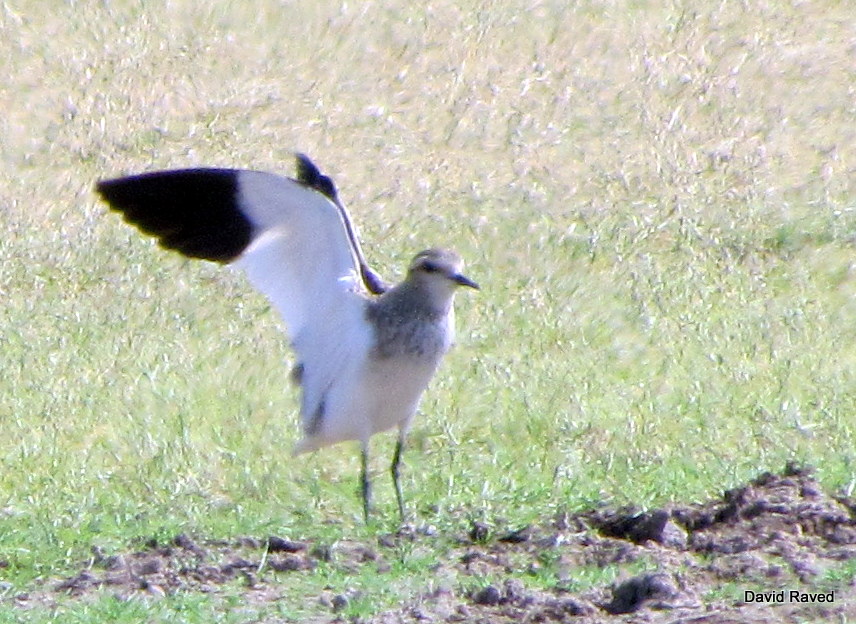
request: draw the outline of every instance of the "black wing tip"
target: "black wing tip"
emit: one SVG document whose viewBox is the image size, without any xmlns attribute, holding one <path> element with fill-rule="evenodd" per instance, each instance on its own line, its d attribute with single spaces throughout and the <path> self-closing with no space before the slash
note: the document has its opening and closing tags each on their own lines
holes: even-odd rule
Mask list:
<svg viewBox="0 0 856 624">
<path fill-rule="evenodd" d="M 321 193 L 334 202 L 338 202 L 338 195 L 337 190 L 333 181 L 330 177 L 323 175 L 317 165 L 306 155 L 299 152 L 295 154 L 296 161 L 297 179 L 300 183 Z"/>
<path fill-rule="evenodd" d="M 297 171 L 297 179 L 302 182 L 307 183 L 321 176 L 319 168 L 315 164 L 307 155 L 301 152 L 297 152 L 295 155 Z"/>
<path fill-rule="evenodd" d="M 207 168 L 158 171 L 97 181 L 94 188 L 111 210 L 120 213 L 125 221 L 147 234 L 156 237 L 162 247 L 174 250 L 188 257 L 224 263 L 232 261 L 242 253 L 252 238 L 253 226 L 241 209 L 236 170 Z"/>
<path fill-rule="evenodd" d="M 117 197 L 120 195 L 120 190 L 127 179 L 125 176 L 120 178 L 102 179 L 97 181 L 95 185 L 95 189 L 97 193 L 101 198 L 111 209 L 116 210 L 120 209 L 116 204 Z"/>
<path fill-rule="evenodd" d="M 373 271 L 367 266 L 367 265 L 361 264 L 360 269 L 361 277 L 364 284 L 371 294 L 376 295 L 381 295 L 388 291 L 390 287 Z"/>
</svg>

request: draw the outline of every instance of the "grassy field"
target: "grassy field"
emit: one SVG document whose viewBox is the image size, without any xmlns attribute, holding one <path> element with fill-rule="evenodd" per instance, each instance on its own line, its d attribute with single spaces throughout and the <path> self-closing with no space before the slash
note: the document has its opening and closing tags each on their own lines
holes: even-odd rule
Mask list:
<svg viewBox="0 0 856 624">
<path fill-rule="evenodd" d="M 360 521 L 356 448 L 343 444 L 295 462 L 289 452 L 297 436 L 296 394 L 286 381 L 289 354 L 274 311 L 236 273 L 164 253 L 104 209 L 92 192 L 95 179 L 160 168 L 211 165 L 293 172 L 292 151 L 306 151 L 336 182 L 361 229 L 368 257 L 387 279 L 398 277 L 413 253 L 436 243 L 459 249 L 482 292 L 457 298 L 458 344 L 425 397 L 405 460 L 403 483 L 412 520 L 451 534 L 474 519 L 519 523 L 600 502 L 648 506 L 704 498 L 791 460 L 813 464 L 829 490 L 851 492 L 856 484 L 856 127 L 853 11 L 846 2 L 502 2 L 262 2 L 12 1 L 0 4 L 0 58 L 7 72 L 0 89 L 0 547 L 0 597 L 35 589 L 85 562 L 91 551 L 179 533 L 219 538 L 271 534 L 336 541 L 395 529 L 395 501 L 386 473 L 393 436 L 375 439 L 378 521 L 367 529 Z M 0 600 L 0 622 L 149 621 L 206 621 L 225 616 L 220 603 L 204 595 L 171 597 L 150 607 L 108 601 L 21 610 Z M 350 578 L 367 593 L 356 614 L 366 615 L 408 596 L 408 587 L 431 572 L 414 555 L 393 582 Z M 312 587 L 299 585 L 275 617 L 312 616 Z M 301 582 L 337 586 L 336 570 L 325 570 Z M 223 621 L 264 621 L 265 614 L 236 613 Z"/>
</svg>

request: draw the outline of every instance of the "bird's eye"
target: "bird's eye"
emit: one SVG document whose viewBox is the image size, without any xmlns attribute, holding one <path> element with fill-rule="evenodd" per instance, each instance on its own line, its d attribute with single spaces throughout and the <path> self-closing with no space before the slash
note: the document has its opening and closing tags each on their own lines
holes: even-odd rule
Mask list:
<svg viewBox="0 0 856 624">
<path fill-rule="evenodd" d="M 422 266 L 423 271 L 427 273 L 434 273 L 439 271 L 439 267 L 433 263 L 429 262 L 425 262 Z"/>
</svg>

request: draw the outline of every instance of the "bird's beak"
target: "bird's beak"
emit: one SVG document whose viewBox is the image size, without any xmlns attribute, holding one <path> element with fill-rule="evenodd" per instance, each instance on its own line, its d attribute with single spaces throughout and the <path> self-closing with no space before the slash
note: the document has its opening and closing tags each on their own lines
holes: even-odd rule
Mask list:
<svg viewBox="0 0 856 624">
<path fill-rule="evenodd" d="M 458 273 L 452 275 L 452 279 L 457 285 L 464 286 L 478 290 L 481 290 L 478 284 L 462 274 Z"/>
</svg>

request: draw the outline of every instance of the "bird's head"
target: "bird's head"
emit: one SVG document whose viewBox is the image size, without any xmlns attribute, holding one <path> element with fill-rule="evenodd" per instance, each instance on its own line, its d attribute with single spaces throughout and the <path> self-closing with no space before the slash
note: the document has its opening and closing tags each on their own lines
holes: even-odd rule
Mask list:
<svg viewBox="0 0 856 624">
<path fill-rule="evenodd" d="M 421 252 L 414 257 L 408 270 L 408 280 L 434 290 L 454 291 L 458 286 L 465 286 L 470 288 L 479 289 L 479 284 L 462 274 L 463 261 L 459 255 L 454 251 L 442 249 L 430 249 Z"/>
</svg>

